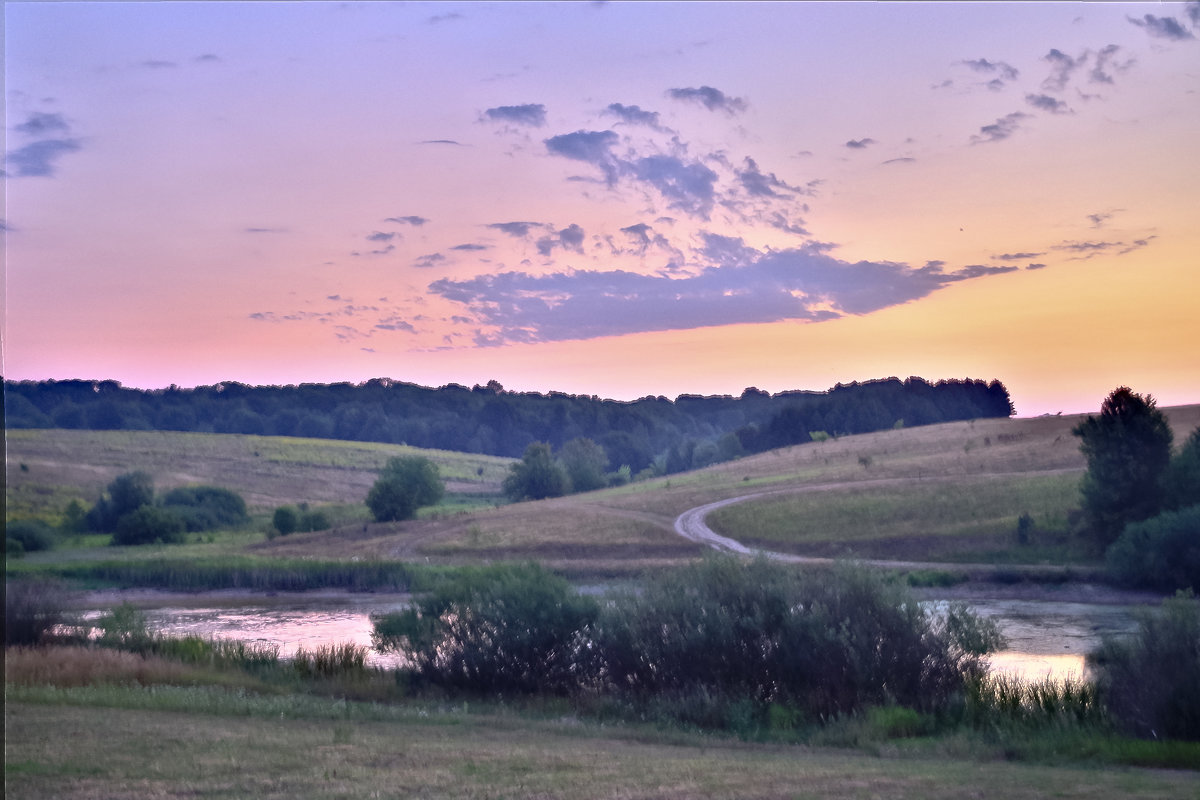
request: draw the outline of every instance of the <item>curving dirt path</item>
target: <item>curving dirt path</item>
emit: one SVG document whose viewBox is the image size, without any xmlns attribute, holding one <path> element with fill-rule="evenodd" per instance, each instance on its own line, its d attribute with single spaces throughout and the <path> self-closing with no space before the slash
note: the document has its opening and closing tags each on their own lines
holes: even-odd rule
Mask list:
<svg viewBox="0 0 1200 800">
<path fill-rule="evenodd" d="M 706 504 L 685 511 L 675 519 L 674 532 L 687 539 L 708 546 L 718 551 L 753 557 L 761 556 L 769 559 L 791 564 L 833 564 L 839 559 L 805 556 L 751 548 L 733 539 L 718 534 L 707 525 L 706 519 L 709 513 L 726 506 L 772 496 L 818 491 L 845 487 L 846 483 L 832 483 L 766 491 L 743 495 Z M 924 562 L 878 559 L 853 559 L 856 563 L 888 569 L 914 570 L 919 569 L 953 569 L 969 572 L 987 572 L 996 570 L 998 565 L 988 564 L 945 562 Z M 1070 567 L 1055 565 L 1004 565 L 1004 569 L 1031 574 L 1057 574 L 1067 571 Z M 858 481 L 854 485 L 886 485 L 907 482 L 907 479 L 880 479 L 871 481 Z M 1046 473 L 1059 473 L 1065 470 L 1051 470 Z M 1012 473 L 1026 475 L 1032 473 Z"/>
</svg>

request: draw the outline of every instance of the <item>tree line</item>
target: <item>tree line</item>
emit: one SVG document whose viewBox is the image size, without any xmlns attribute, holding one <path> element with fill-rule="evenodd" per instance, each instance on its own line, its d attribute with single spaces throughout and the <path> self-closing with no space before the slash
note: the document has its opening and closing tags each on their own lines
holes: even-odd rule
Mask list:
<svg viewBox="0 0 1200 800">
<path fill-rule="evenodd" d="M 519 458 L 533 442 L 543 442 L 558 452 L 571 440 L 588 439 L 603 448 L 611 471 L 627 465 L 634 475 L 659 461 L 660 472 L 681 471 L 750 453 L 807 441 L 816 431 L 835 436 L 890 428 L 1014 414 L 1008 390 L 998 380 L 956 379 L 932 382 L 912 377 L 839 384 L 826 392 L 790 391 L 773 394 L 749 387 L 738 396 L 649 396 L 630 402 L 607 400 L 595 396 L 507 391 L 497 380 L 469 388 L 454 383 L 435 389 L 383 378 L 357 383 L 252 386 L 232 381 L 201 387 L 146 390 L 124 387 L 117 381 L 58 380 L 4 382 L 6 427 L 111 430 L 161 430 L 293 436 L 379 442 Z"/>
</svg>

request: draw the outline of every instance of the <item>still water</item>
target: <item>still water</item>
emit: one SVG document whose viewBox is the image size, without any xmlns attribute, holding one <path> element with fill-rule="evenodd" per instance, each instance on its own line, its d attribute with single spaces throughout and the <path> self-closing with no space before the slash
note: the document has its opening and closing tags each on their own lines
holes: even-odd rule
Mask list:
<svg viewBox="0 0 1200 800">
<path fill-rule="evenodd" d="M 165 607 L 145 610 L 150 628 L 166 634 L 211 636 L 279 646 L 281 656 L 290 657 L 301 647 L 311 650 L 320 645 L 348 642 L 371 647 L 371 615 L 404 609 L 408 599 L 403 596 L 367 596 L 301 600 L 274 598 L 259 605 L 247 604 L 234 607 Z M 1098 645 L 1101 635 L 1126 633 L 1135 629 L 1134 606 L 1018 600 L 985 600 L 970 602 L 970 607 L 980 616 L 994 620 L 1008 641 L 1008 648 L 991 656 L 992 669 L 1028 678 L 1084 676 L 1086 654 Z M 398 665 L 398 657 L 369 650 L 368 663 L 385 668 Z M 935 612 L 946 604 L 933 600 L 928 604 Z"/>
</svg>

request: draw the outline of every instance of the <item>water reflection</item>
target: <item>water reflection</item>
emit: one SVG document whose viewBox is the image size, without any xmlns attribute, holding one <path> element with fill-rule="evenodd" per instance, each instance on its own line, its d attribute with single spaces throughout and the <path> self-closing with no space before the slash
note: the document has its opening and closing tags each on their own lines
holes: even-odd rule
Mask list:
<svg viewBox="0 0 1200 800">
<path fill-rule="evenodd" d="M 145 611 L 150 628 L 169 635 L 195 635 L 279 646 L 281 656 L 292 657 L 300 646 L 312 651 L 316 646 L 350 642 L 370 648 L 372 627 L 370 615 L 404 609 L 407 598 L 369 596 L 361 598 L 311 600 L 220 608 L 164 607 Z M 968 603 L 977 614 L 995 621 L 1008 641 L 1008 648 L 989 657 L 993 670 L 1031 679 L 1085 675 L 1085 655 L 1099 644 L 1101 635 L 1130 632 L 1134 629 L 1133 606 L 1015 600 L 987 600 Z M 383 667 L 399 666 L 398 656 L 369 651 L 368 664 Z M 945 601 L 930 601 L 924 605 L 936 611 L 945 607 Z"/>
<path fill-rule="evenodd" d="M 1136 606 L 1020 600 L 986 600 L 970 602 L 969 606 L 981 617 L 995 621 L 1009 644 L 1006 650 L 993 654 L 989 659 L 993 671 L 1005 673 L 1028 679 L 1078 677 L 1087 676 L 1086 654 L 1095 649 L 1104 635 L 1130 633 L 1137 627 L 1133 616 Z M 935 611 L 946 606 L 945 602 L 935 601 L 929 604 Z"/>
</svg>

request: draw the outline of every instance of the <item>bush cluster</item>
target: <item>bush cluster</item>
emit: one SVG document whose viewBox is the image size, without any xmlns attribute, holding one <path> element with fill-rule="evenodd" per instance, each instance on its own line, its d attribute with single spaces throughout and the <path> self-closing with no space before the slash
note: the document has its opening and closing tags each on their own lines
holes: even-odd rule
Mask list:
<svg viewBox="0 0 1200 800">
<path fill-rule="evenodd" d="M 1147 738 L 1200 740 L 1200 603 L 1192 593 L 1182 593 L 1165 601 L 1159 613 L 1147 612 L 1140 615 L 1137 632 L 1132 637 L 1105 637 L 1099 649 L 1089 657 L 1089 662 L 1098 674 L 1098 681 L 1111 714 L 1128 732 Z"/>
<path fill-rule="evenodd" d="M 302 504 L 298 507 L 289 505 L 278 507 L 272 517 L 272 525 L 275 531 L 282 535 L 287 535 L 297 532 L 312 532 L 330 529 L 332 524 L 327 514 L 321 510 L 310 510 L 306 504 Z"/>
<path fill-rule="evenodd" d="M 5 580 L 5 645 L 33 645 L 42 643 L 53 634 L 57 627 L 67 622 L 68 593 L 59 581 L 11 577 Z"/>
<path fill-rule="evenodd" d="M 201 485 L 176 488 L 155 499 L 153 478 L 142 470 L 120 475 L 112 481 L 85 517 L 87 527 L 95 531 L 113 534 L 112 545 L 137 545 L 159 542 L 167 544 L 184 542 L 186 533 L 243 525 L 249 520 L 245 503 L 238 493 L 219 487 Z"/>
<path fill-rule="evenodd" d="M 636 707 L 660 706 L 689 724 L 727 727 L 732 714 L 767 721 L 771 714 L 816 719 L 890 703 L 931 710 L 945 706 L 983 672 L 982 655 L 1001 644 L 995 628 L 956 606 L 942 619 L 924 612 L 905 588 L 862 569 L 840 568 L 832 572 L 797 574 L 762 559 L 748 566 L 731 558 L 714 557 L 650 582 L 643 592 L 623 594 L 602 605 L 576 593 L 561 579 L 535 565 L 498 567 L 461 574 L 418 600 L 408 612 L 375 618 L 375 646 L 406 652 L 419 678 L 431 684 L 490 694 L 552 693 L 602 695 Z"/>
</svg>

